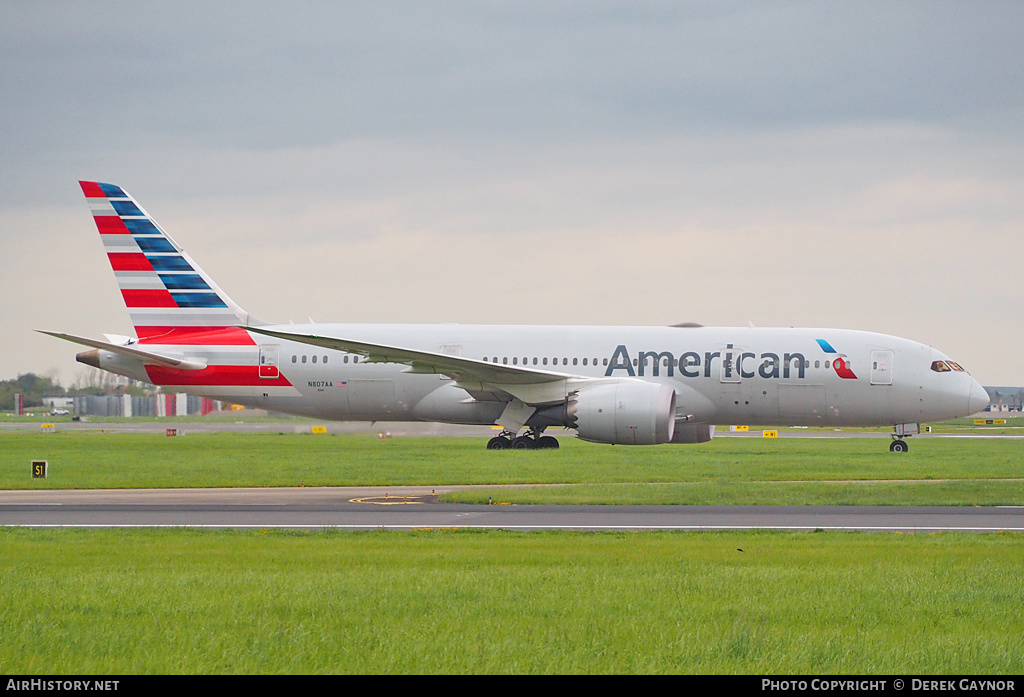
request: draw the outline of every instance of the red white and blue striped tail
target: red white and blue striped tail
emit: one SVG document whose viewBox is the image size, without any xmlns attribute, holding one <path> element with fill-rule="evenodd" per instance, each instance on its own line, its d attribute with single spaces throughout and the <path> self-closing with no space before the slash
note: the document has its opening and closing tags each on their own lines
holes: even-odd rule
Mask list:
<svg viewBox="0 0 1024 697">
<path fill-rule="evenodd" d="M 88 202 L 140 343 L 168 344 L 217 343 L 251 343 L 247 333 L 236 327 L 259 324 L 229 297 L 122 188 L 108 183 L 81 181 L 80 185 Z"/>
</svg>

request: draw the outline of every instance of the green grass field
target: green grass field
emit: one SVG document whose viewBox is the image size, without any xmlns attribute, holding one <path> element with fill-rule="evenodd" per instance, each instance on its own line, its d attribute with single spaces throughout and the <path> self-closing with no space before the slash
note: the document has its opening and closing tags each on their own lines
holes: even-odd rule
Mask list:
<svg viewBox="0 0 1024 697">
<path fill-rule="evenodd" d="M 568 486 L 511 490 L 498 487 L 451 495 L 451 500 L 568 503 L 947 505 L 1024 505 L 1024 442 L 1004 439 L 916 439 L 907 454 L 889 453 L 886 440 L 863 438 L 724 438 L 694 446 L 614 447 L 565 438 L 559 451 L 486 451 L 478 438 L 377 438 L 358 435 L 263 434 L 215 433 L 170 438 L 154 434 L 67 432 L 48 433 L 0 432 L 0 488 L 115 488 L 289 486 L 494 484 L 499 485 L 550 483 Z M 48 460 L 51 474 L 47 480 L 30 479 L 30 462 L 35 459 Z"/>
<path fill-rule="evenodd" d="M 60 530 L 0 529 L 0 665 L 11 674 L 264 673 L 543 673 L 1020 674 L 1024 666 L 1024 540 L 1018 535 L 893 535 L 834 533 L 540 533 L 426 531 L 405 533 Z"/>
<path fill-rule="evenodd" d="M 0 529 L 0 665 L 9 674 L 272 673 L 494 673 L 1019 674 L 1024 666 L 1024 536 L 1016 534 L 893 534 L 753 532 L 675 533 L 607 533 L 470 531 L 350 532 Z M 472 500 L 631 503 L 1023 504 L 1020 440 L 914 439 L 908 454 L 892 454 L 880 439 L 732 438 L 697 446 L 634 448 L 599 446 L 566 438 L 560 451 L 485 451 L 479 438 L 401 438 L 223 433 L 172 438 L 147 434 L 1 432 L 0 488 L 243 486 L 554 483 L 558 487 L 482 488 Z M 51 462 L 48 480 L 30 479 L 33 458 Z"/>
</svg>

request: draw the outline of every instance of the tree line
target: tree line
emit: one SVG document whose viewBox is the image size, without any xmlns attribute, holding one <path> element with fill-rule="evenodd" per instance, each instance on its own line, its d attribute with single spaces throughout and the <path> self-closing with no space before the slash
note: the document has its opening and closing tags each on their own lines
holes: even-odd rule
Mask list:
<svg viewBox="0 0 1024 697">
<path fill-rule="evenodd" d="M 130 381 L 103 371 L 92 369 L 78 374 L 74 385 L 70 388 L 66 388 L 53 378 L 30 373 L 19 374 L 17 378 L 0 381 L 0 411 L 11 412 L 15 409 L 14 394 L 22 394 L 25 408 L 43 406 L 43 396 L 67 396 L 95 394 L 122 393 L 137 395 L 151 394 L 157 390 L 154 386 L 136 381 Z"/>
</svg>

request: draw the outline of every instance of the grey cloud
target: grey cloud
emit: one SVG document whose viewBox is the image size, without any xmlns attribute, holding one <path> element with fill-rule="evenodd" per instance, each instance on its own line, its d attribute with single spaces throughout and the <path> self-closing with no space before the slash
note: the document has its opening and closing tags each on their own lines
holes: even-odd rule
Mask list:
<svg viewBox="0 0 1024 697">
<path fill-rule="evenodd" d="M 11 292 L 0 298 L 0 327 L 22 338 L 35 326 L 88 333 L 129 330 L 74 179 L 95 177 L 125 185 L 251 312 L 272 318 L 403 321 L 523 321 L 523 316 L 491 317 L 493 299 L 479 289 L 512 268 L 523 283 L 513 291 L 534 322 L 653 322 L 828 324 L 889 331 L 933 342 L 1006 382 L 1022 382 L 991 356 L 987 327 L 997 326 L 1010 344 L 1023 338 L 1012 300 L 990 297 L 986 279 L 1015 279 L 1023 201 L 1024 73 L 1020 53 L 1024 6 L 1018 2 L 679 2 L 65 3 L 3 2 L 0 37 L 0 275 L 9 289 L 40 286 L 30 269 L 41 253 L 60 275 L 26 300 Z M 33 335 L 9 348 L 8 370 L 39 369 L 74 352 Z M 892 312 L 897 299 L 916 308 L 909 316 Z"/>
<path fill-rule="evenodd" d="M 27 156 L 45 148 L 80 145 L 82 136 L 266 148 L 327 144 L 350 138 L 422 134 L 480 134 L 555 138 L 578 132 L 635 134 L 649 131 L 894 119 L 945 120 L 1020 109 L 1024 94 L 1017 39 L 1024 24 L 1024 8 L 1016 3 L 785 3 L 781 4 L 535 3 L 496 4 L 392 2 L 334 5 L 185 2 L 157 6 L 113 3 L 13 5 L 2 39 L 3 126 L 21 129 L 20 143 L 5 145 Z"/>
</svg>

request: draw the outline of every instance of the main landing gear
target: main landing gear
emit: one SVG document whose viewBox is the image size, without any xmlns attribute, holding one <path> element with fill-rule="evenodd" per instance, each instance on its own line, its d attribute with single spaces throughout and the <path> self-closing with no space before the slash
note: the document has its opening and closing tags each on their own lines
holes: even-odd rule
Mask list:
<svg viewBox="0 0 1024 697">
<path fill-rule="evenodd" d="M 529 429 L 522 435 L 517 437 L 516 432 L 506 430 L 489 440 L 486 446 L 488 450 L 515 449 L 559 449 L 559 444 L 556 438 L 542 435 L 543 429 Z"/>
</svg>

